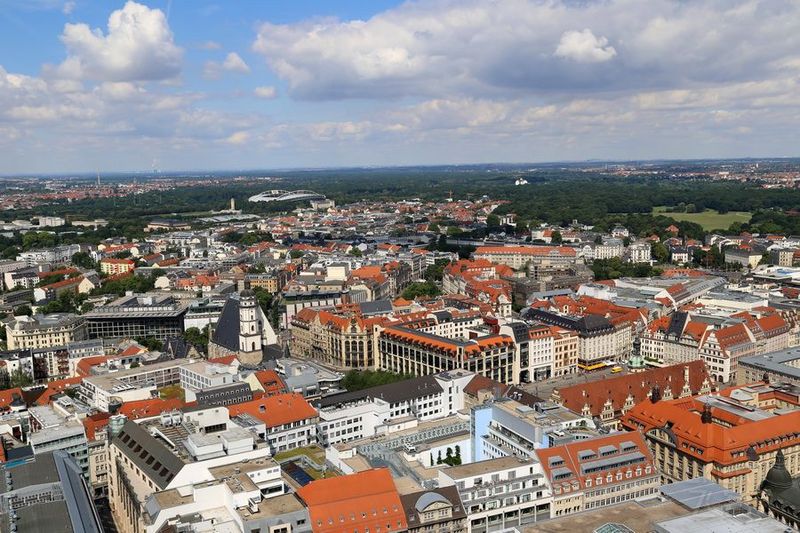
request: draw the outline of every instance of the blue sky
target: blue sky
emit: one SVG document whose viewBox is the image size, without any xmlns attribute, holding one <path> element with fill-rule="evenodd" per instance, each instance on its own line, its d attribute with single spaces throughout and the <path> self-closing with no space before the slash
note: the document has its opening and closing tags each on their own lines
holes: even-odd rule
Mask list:
<svg viewBox="0 0 800 533">
<path fill-rule="evenodd" d="M 54 0 L 0 0 L 0 174 L 115 170 L 259 168 L 610 159 L 770 156 L 795 156 L 800 113 L 800 5 L 789 0 L 602 0 L 430 0 L 411 2 L 368 1 Z"/>
</svg>

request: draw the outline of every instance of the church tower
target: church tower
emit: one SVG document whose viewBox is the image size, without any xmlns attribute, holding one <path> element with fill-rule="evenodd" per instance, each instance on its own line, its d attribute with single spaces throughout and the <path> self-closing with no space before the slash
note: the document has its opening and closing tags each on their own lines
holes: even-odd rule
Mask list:
<svg viewBox="0 0 800 533">
<path fill-rule="evenodd" d="M 251 289 L 246 289 L 241 292 L 239 300 L 239 352 L 261 352 L 262 336 L 260 322 L 258 314 L 258 306 L 255 294 Z"/>
</svg>

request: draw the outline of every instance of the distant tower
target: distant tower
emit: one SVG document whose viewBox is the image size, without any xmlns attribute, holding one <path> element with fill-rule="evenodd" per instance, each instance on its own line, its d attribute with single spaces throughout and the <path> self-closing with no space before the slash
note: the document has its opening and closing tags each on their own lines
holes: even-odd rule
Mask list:
<svg viewBox="0 0 800 533">
<path fill-rule="evenodd" d="M 230 209 L 231 211 L 235 211 L 236 207 L 235 206 L 235 200 L 236 199 L 232 198 L 230 200 Z"/>
<path fill-rule="evenodd" d="M 96 179 L 96 187 L 99 188 L 100 188 L 100 176 L 98 171 Z"/>
<path fill-rule="evenodd" d="M 241 292 L 239 302 L 239 346 L 240 352 L 256 352 L 261 350 L 261 328 L 259 324 L 257 309 L 257 301 L 254 291 L 248 288 Z"/>
</svg>

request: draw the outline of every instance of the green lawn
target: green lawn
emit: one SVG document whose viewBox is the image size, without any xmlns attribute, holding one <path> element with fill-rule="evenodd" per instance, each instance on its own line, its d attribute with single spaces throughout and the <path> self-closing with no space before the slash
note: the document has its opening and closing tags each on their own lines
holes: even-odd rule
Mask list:
<svg viewBox="0 0 800 533">
<path fill-rule="evenodd" d="M 721 229 L 727 229 L 732 223 L 737 222 L 745 223 L 749 221 L 752 215 L 750 212 L 732 211 L 724 214 L 720 214 L 715 210 L 708 209 L 701 213 L 668 213 L 665 206 L 658 206 L 653 209 L 653 214 L 662 214 L 678 221 L 687 221 L 699 224 L 706 230 Z"/>
</svg>

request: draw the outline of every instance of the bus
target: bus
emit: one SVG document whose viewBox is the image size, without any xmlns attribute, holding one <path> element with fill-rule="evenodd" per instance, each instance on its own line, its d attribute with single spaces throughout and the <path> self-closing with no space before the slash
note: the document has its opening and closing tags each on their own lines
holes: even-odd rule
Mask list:
<svg viewBox="0 0 800 533">
<path fill-rule="evenodd" d="M 582 363 L 578 363 L 578 368 L 584 371 L 593 371 L 608 367 L 605 362 L 598 362 L 590 364 L 587 365 Z"/>
</svg>

